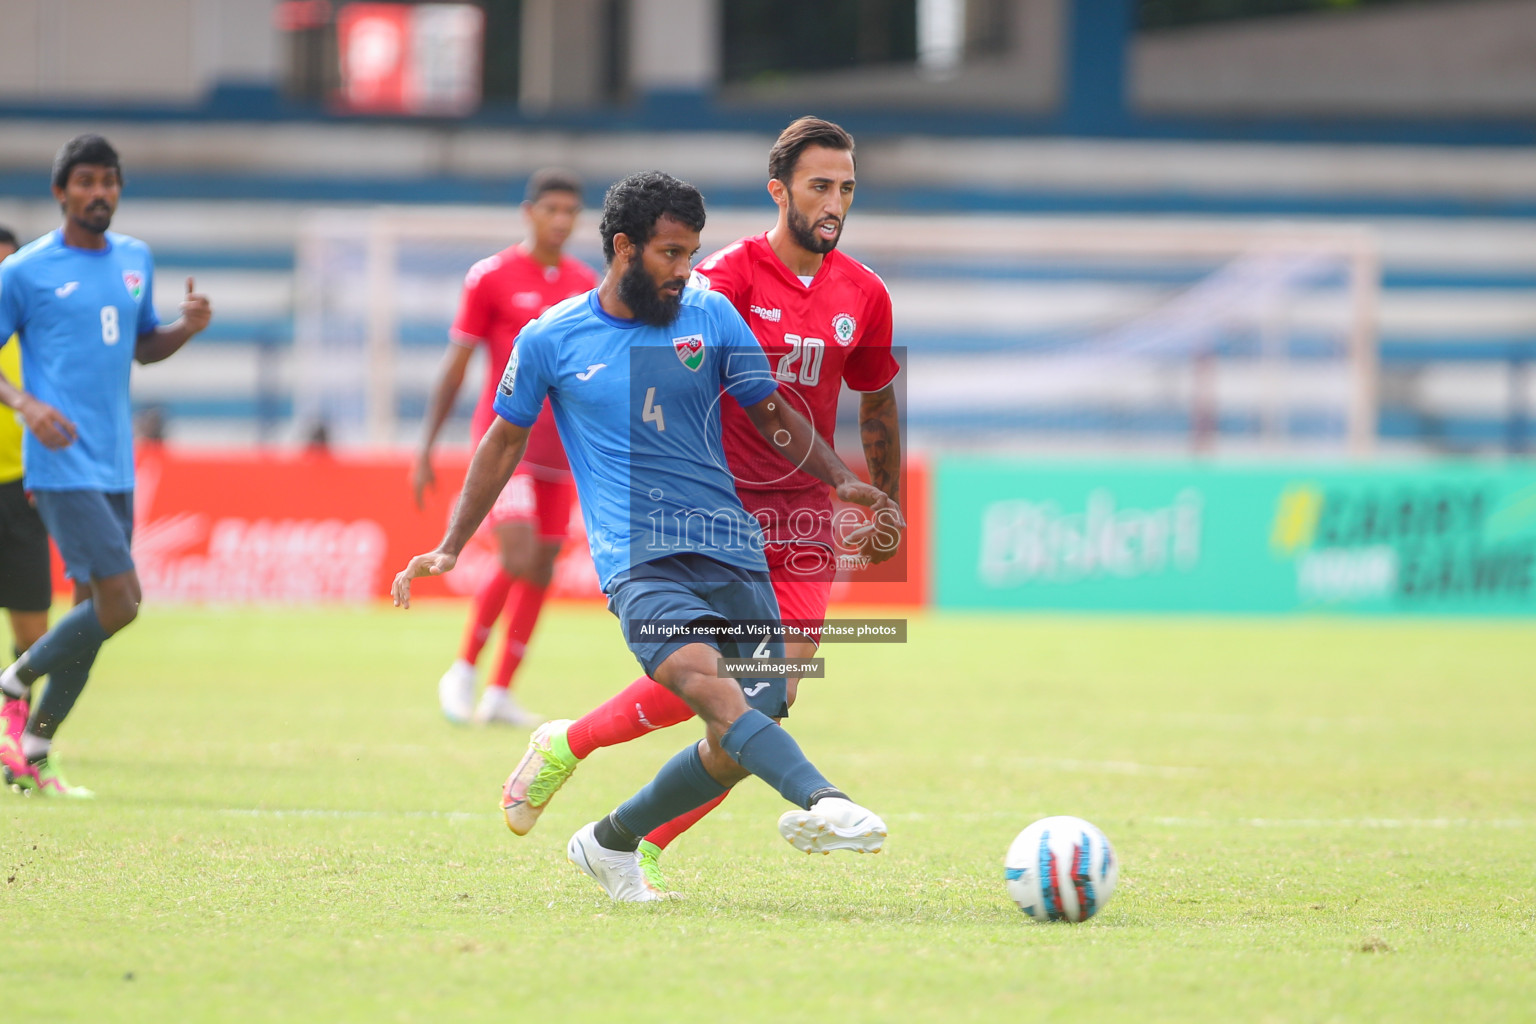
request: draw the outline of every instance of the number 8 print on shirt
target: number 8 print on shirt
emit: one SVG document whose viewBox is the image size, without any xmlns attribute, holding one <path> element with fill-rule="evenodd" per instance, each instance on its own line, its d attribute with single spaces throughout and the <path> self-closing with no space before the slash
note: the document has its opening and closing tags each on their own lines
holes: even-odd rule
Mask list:
<svg viewBox="0 0 1536 1024">
<path fill-rule="evenodd" d="M 0 337 L 19 334 L 23 375 L 28 391 L 72 421 L 78 429 L 77 441 L 63 449 L 48 450 L 30 433 L 24 438 L 25 484 L 30 490 L 93 490 L 122 493 L 133 489 L 134 475 L 129 382 L 138 337 L 152 332 L 161 324 L 153 306 L 153 262 L 149 247 L 133 237 L 108 231 L 105 248 L 96 251 L 66 246 L 62 230 L 55 230 L 20 249 L 0 266 Z"/>
</svg>

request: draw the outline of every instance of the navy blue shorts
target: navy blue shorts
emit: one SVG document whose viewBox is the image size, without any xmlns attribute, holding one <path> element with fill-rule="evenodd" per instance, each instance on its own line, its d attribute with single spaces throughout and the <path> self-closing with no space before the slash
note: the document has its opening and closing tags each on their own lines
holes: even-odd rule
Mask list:
<svg viewBox="0 0 1536 1024">
<path fill-rule="evenodd" d="M 26 612 L 47 612 L 52 599 L 50 552 L 47 532 L 35 508 L 28 500 L 21 480 L 0 484 L 0 608 Z"/>
<path fill-rule="evenodd" d="M 656 670 L 673 652 L 691 643 L 707 643 L 729 659 L 766 655 L 776 658 L 784 657 L 782 635 L 741 637 L 723 634 L 716 630 L 740 622 L 779 623 L 780 613 L 768 574 L 731 566 L 699 554 L 683 553 L 640 564 L 622 573 L 611 582 L 608 607 L 620 620 L 628 645 L 645 671 L 654 678 Z M 788 715 L 787 681 L 781 677 L 739 678 L 748 705 L 776 719 Z M 666 626 L 677 630 L 667 636 Z"/>
<path fill-rule="evenodd" d="M 133 524 L 133 492 L 106 492 L 90 490 L 38 490 L 33 493 L 37 508 L 64 561 L 67 575 L 81 584 L 131 571 L 135 568 L 130 549 Z"/>
</svg>

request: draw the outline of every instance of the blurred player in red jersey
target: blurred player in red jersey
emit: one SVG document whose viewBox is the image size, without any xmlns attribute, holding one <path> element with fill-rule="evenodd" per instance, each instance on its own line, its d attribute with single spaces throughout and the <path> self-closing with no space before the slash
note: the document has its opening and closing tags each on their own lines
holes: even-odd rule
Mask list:
<svg viewBox="0 0 1536 1024">
<path fill-rule="evenodd" d="M 854 141 L 847 132 L 831 122 L 807 116 L 786 127 L 770 152 L 768 189 L 779 209 L 777 224 L 766 233 L 741 239 L 700 262 L 689 283 L 727 296 L 750 327 L 768 357 L 783 394 L 831 444 L 842 384 L 862 393 L 859 416 L 862 443 L 872 482 L 899 502 L 901 443 L 893 382 L 900 369 L 891 352 L 892 316 L 888 289 L 874 272 L 836 249 L 855 189 Z M 724 445 L 744 508 L 756 514 L 764 529 L 770 575 L 786 628 L 785 657 L 802 659 L 814 656 L 836 569 L 831 498 L 827 486 L 801 470 L 789 469 L 741 411 L 721 402 Z M 503 807 L 510 829 L 525 835 L 561 784 L 590 752 L 693 717 L 683 700 L 644 676 L 606 703 L 575 722 L 553 721 L 538 730 L 504 790 Z M 664 846 L 719 804 L 719 799 L 651 833 L 640 846 L 641 863 L 653 883 L 664 890 L 656 860 Z M 892 531 L 863 532 L 859 551 L 876 563 L 894 555 L 900 535 Z M 793 702 L 798 680 L 789 679 L 789 700 Z"/>
<path fill-rule="evenodd" d="M 510 694 L 511 682 L 536 624 L 566 531 L 574 494 L 566 457 L 547 403 L 530 436 L 526 454 L 485 523 L 498 540 L 499 564 L 475 596 L 472 613 L 458 658 L 439 681 L 441 711 L 451 721 L 531 727 L 544 720 L 520 707 Z M 531 176 L 522 207 L 530 231 L 524 241 L 476 263 L 466 277 L 461 304 L 429 401 L 410 482 L 419 508 L 425 491 L 436 482 L 430 457 L 436 439 L 452 408 L 474 347 L 484 345 L 489 356 L 486 377 L 471 423 L 472 442 L 477 443 L 494 419 L 492 405 L 500 378 L 522 327 L 559 301 L 596 287 L 597 277 L 586 265 L 562 253 L 581 208 L 581 183 L 569 173 L 546 168 Z M 480 701 L 475 705 L 476 662 L 504 608 L 505 647 Z"/>
</svg>

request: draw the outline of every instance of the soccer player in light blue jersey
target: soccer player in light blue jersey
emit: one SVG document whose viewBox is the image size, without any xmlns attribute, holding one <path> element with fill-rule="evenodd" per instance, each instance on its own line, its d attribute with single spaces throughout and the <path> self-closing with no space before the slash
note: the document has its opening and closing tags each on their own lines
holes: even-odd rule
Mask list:
<svg viewBox="0 0 1536 1024">
<path fill-rule="evenodd" d="M 720 673 L 722 659 L 777 655 L 783 638 L 743 633 L 742 626 L 780 620 L 757 522 L 740 504 L 723 451 L 719 405 L 739 402 L 760 432 L 789 460 L 836 488 L 840 499 L 869 506 L 900 524 L 900 511 L 884 492 L 858 480 L 804 418 L 781 399 L 762 348 L 726 298 L 685 286 L 706 214 L 696 188 L 657 171 L 616 182 L 605 197 L 601 229 L 608 269 L 598 289 L 557 305 L 521 332 L 494 403 L 498 418 L 476 450 L 449 528 L 437 550 L 415 557 L 394 581 L 395 602 L 408 607 L 411 578 L 447 572 L 515 467 L 546 396 L 567 450 L 599 579 L 631 649 L 650 676 L 682 697 L 705 722 L 706 738 L 675 755 L 650 783 L 606 817 L 579 830 L 568 843 L 568 857 L 617 900 L 641 902 L 664 898 L 641 871 L 636 847 L 649 830 L 717 797 L 748 774 L 756 774 L 797 807 L 780 818 L 781 835 L 802 850 L 879 852 L 888 832 L 880 817 L 851 801 L 815 768 L 776 720 L 786 712 L 787 688 L 783 676 L 731 678 Z"/>
<path fill-rule="evenodd" d="M 0 764 L 9 785 L 48 796 L 91 797 L 91 791 L 66 782 L 51 751 L 53 736 L 79 697 L 101 644 L 136 618 L 142 594 L 130 552 L 134 474 L 129 388 L 132 362 L 151 363 L 168 358 L 211 321 L 211 305 L 188 277 L 179 320 L 161 325 L 153 305 L 154 268 L 150 250 L 137 239 L 108 230 L 122 192 L 122 171 L 117 153 L 103 137 L 87 134 L 69 140 L 55 156 L 51 190 L 63 213 L 63 226 L 24 247 L 0 266 L 0 339 L 18 333 L 25 391 L 0 375 L 0 402 L 18 412 L 24 424 L 24 480 L 75 584 L 75 606 L 0 675 L 6 719 L 27 715 L 22 736 L 0 738 Z M 26 712 L 32 683 L 46 674 L 50 679 L 40 699 Z"/>
</svg>

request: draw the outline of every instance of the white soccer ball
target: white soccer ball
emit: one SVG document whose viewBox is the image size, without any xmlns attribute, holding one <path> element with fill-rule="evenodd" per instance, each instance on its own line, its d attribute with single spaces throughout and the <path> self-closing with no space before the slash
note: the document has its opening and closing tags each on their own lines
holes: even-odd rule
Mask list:
<svg viewBox="0 0 1536 1024">
<path fill-rule="evenodd" d="M 1005 876 L 1008 893 L 1020 909 L 1038 921 L 1085 921 L 1103 908 L 1112 896 L 1118 880 L 1119 862 L 1109 841 L 1097 827 L 1082 819 L 1070 816 L 1053 816 L 1036 821 L 1017 836 L 1005 856 Z"/>
</svg>

